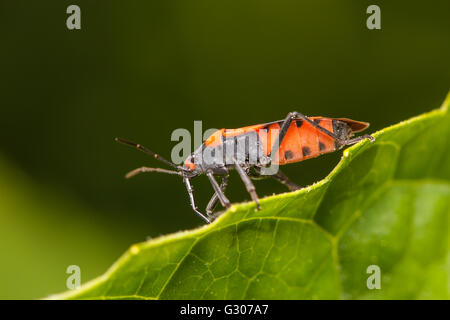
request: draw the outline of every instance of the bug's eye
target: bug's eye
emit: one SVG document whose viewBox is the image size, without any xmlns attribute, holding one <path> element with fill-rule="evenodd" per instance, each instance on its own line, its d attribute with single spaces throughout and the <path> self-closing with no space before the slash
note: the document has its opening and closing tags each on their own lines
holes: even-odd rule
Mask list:
<svg viewBox="0 0 450 320">
<path fill-rule="evenodd" d="M 186 158 L 184 165 L 186 167 L 190 170 L 192 171 L 193 170 L 197 167 L 196 166 L 194 162 L 194 157 L 192 156 L 190 156 Z"/>
<path fill-rule="evenodd" d="M 195 157 L 194 155 L 190 155 L 188 158 L 187 156 L 186 163 L 195 164 Z"/>
</svg>

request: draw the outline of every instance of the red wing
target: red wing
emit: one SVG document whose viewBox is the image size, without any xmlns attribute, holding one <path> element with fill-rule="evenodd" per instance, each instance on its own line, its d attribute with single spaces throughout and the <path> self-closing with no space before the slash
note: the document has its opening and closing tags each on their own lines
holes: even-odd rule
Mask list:
<svg viewBox="0 0 450 320">
<path fill-rule="evenodd" d="M 333 119 L 338 120 L 344 122 L 348 125 L 349 125 L 353 132 L 359 132 L 364 130 L 368 128 L 369 127 L 369 123 L 367 122 L 363 122 L 350 119 L 346 118 L 335 118 Z"/>
</svg>

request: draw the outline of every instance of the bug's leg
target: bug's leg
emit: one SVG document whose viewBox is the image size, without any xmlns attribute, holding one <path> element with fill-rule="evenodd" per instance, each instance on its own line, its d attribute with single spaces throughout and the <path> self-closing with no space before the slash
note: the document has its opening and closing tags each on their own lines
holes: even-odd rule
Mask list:
<svg viewBox="0 0 450 320">
<path fill-rule="evenodd" d="M 271 176 L 289 188 L 290 191 L 294 191 L 300 189 L 300 187 L 291 181 L 282 171 L 278 170 L 278 172 Z"/>
<path fill-rule="evenodd" d="M 210 171 L 209 170 L 206 174 L 210 181 L 214 189 L 215 193 L 216 195 L 217 193 L 218 198 L 221 203 L 223 207 L 227 208 L 231 206 L 230 202 L 221 189 L 214 177 L 212 172 Z"/>
<path fill-rule="evenodd" d="M 278 151 L 278 147 L 281 143 L 293 119 L 301 119 L 307 122 L 317 129 L 326 134 L 332 138 L 342 146 L 354 144 L 362 140 L 367 139 L 371 140 L 373 142 L 375 139 L 370 135 L 366 134 L 362 136 L 353 139 L 345 140 L 341 139 L 332 132 L 321 126 L 310 119 L 306 116 L 298 112 L 291 112 L 284 121 L 279 133 L 278 143 L 274 145 L 271 154 Z"/>
<path fill-rule="evenodd" d="M 307 122 L 319 130 L 328 135 L 337 141 L 342 145 L 346 144 L 344 140 L 339 139 L 335 134 L 324 128 L 319 125 L 304 115 L 298 112 L 293 111 L 289 113 L 285 119 L 282 124 L 278 135 L 272 147 L 270 155 L 272 162 L 277 153 L 279 148 L 293 120 L 301 119 Z"/>
<path fill-rule="evenodd" d="M 281 144 L 292 122 L 295 118 L 295 117 L 294 113 L 290 112 L 287 116 L 283 122 L 277 137 L 272 147 L 270 154 L 271 161 L 274 161 L 275 154 L 278 152 L 279 147 Z"/>
<path fill-rule="evenodd" d="M 195 202 L 193 194 L 193 189 L 190 183 L 190 179 L 185 177 L 184 180 L 188 193 L 191 205 L 194 211 L 203 219 L 208 223 L 212 222 L 204 215 L 200 212 L 198 210 L 195 204 Z"/>
<path fill-rule="evenodd" d="M 256 204 L 258 210 L 260 210 L 259 200 L 256 191 L 255 187 L 251 180 L 244 170 L 235 158 L 233 158 L 233 160 L 235 167 L 243 182 L 252 199 Z"/>
<path fill-rule="evenodd" d="M 218 193 L 214 193 L 208 204 L 206 208 L 206 212 L 208 216 L 211 216 L 219 198 L 217 194 Z M 223 193 L 225 193 L 228 181 L 228 176 L 225 176 L 222 180 L 220 187 Z"/>
<path fill-rule="evenodd" d="M 206 214 L 210 217 L 212 215 L 213 211 L 216 206 L 218 200 L 218 196 L 217 193 L 214 193 L 207 205 L 206 210 Z"/>
<path fill-rule="evenodd" d="M 361 140 L 368 139 L 372 141 L 372 142 L 375 141 L 374 137 L 373 137 L 370 135 L 367 134 L 360 136 L 346 141 L 345 144 L 345 145 L 349 145 L 357 143 L 361 141 Z"/>
<path fill-rule="evenodd" d="M 358 142 L 366 138 L 374 141 L 373 137 L 369 135 L 363 135 L 363 136 L 348 140 L 342 140 L 332 132 L 321 126 L 315 122 L 299 112 L 293 111 L 295 112 L 290 112 L 284 120 L 277 138 L 272 148 L 270 155 L 273 162 L 274 156 L 278 151 L 279 147 L 283 140 L 293 120 L 300 119 L 305 121 L 320 131 L 324 133 L 334 139 L 341 146 L 353 144 Z"/>
<path fill-rule="evenodd" d="M 295 115 L 296 117 L 306 121 L 307 122 L 319 130 L 331 137 L 336 141 L 342 146 L 354 144 L 362 140 L 367 139 L 371 140 L 372 142 L 376 140 L 370 135 L 366 134 L 362 136 L 354 138 L 354 139 L 343 140 L 338 137 L 332 132 L 324 128 L 310 119 L 304 115 L 298 112 L 292 112 L 291 114 Z"/>
</svg>

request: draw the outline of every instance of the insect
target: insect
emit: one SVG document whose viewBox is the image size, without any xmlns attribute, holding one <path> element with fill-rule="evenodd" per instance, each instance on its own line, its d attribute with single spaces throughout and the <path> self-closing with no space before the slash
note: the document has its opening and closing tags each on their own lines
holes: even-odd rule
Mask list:
<svg viewBox="0 0 450 320">
<path fill-rule="evenodd" d="M 260 209 L 258 197 L 252 179 L 272 177 L 288 187 L 292 191 L 300 188 L 278 169 L 279 165 L 298 162 L 340 149 L 345 146 L 354 144 L 364 139 L 375 140 L 371 135 L 363 135 L 355 138 L 351 138 L 355 132 L 359 132 L 368 128 L 369 123 L 344 118 L 308 117 L 298 112 L 290 112 L 284 120 L 277 121 L 235 129 L 221 129 L 212 134 L 201 146 L 186 158 L 183 166 L 177 165 L 139 144 L 119 138 L 116 141 L 132 146 L 150 155 L 174 169 L 172 170 L 158 168 L 140 167 L 128 173 L 127 178 L 146 172 L 156 172 L 177 175 L 183 178 L 188 194 L 192 209 L 209 224 L 214 218 L 213 211 L 219 201 L 223 207 L 228 208 L 231 204 L 225 193 L 228 181 L 229 170 L 235 169 L 238 173 L 258 210 Z M 215 191 L 206 208 L 206 215 L 200 212 L 195 203 L 191 179 L 205 173 Z M 269 175 L 264 175 L 264 170 L 276 165 L 277 170 Z M 217 181 L 216 177 L 221 178 L 220 185 Z"/>
</svg>

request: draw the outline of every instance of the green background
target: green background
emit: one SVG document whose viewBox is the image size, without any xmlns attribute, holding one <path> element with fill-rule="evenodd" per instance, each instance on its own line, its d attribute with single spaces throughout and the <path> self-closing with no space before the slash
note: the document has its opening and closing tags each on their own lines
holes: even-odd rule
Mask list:
<svg viewBox="0 0 450 320">
<path fill-rule="evenodd" d="M 193 129 L 193 120 L 203 120 L 203 128 L 232 128 L 281 119 L 290 111 L 296 110 L 306 114 L 350 118 L 371 122 L 369 133 L 439 106 L 450 88 L 450 2 L 370 1 L 43 1 L 36 2 L 4 0 L 0 4 L 0 251 L 0 298 L 40 298 L 65 289 L 66 267 L 74 263 L 82 268 L 82 283 L 103 273 L 118 256 L 133 243 L 163 234 L 202 225 L 202 221 L 191 211 L 182 181 L 177 177 L 147 174 L 128 181 L 122 177 L 129 170 L 142 165 L 161 165 L 145 155 L 114 142 L 116 136 L 134 140 L 167 157 L 175 143 L 169 140 L 175 128 Z M 283 170 L 300 185 L 308 185 L 326 176 L 341 158 L 339 152 L 290 166 Z M 80 5 L 82 29 L 70 31 L 66 27 L 66 7 L 71 4 Z M 212 193 L 206 177 L 193 180 L 200 207 L 204 207 Z M 381 30 L 368 30 L 366 9 L 372 3 L 381 7 Z M 237 176 L 233 174 L 228 193 L 233 202 L 249 199 Z M 256 182 L 260 196 L 285 191 L 275 181 Z"/>
</svg>

